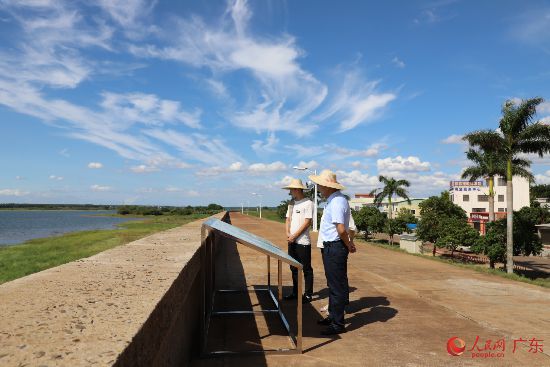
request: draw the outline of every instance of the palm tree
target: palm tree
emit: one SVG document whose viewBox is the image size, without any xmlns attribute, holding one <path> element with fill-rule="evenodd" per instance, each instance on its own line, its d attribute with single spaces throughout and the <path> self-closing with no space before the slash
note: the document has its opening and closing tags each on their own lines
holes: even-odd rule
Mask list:
<svg viewBox="0 0 550 367">
<path fill-rule="evenodd" d="M 371 194 L 375 194 L 376 191 L 381 190 L 378 194 L 375 195 L 374 204 L 378 206 L 381 205 L 382 201 L 386 198 L 388 199 L 389 206 L 389 219 L 392 219 L 393 209 L 392 198 L 395 196 L 400 197 L 407 200 L 408 203 L 411 204 L 408 193 L 404 187 L 409 187 L 410 183 L 406 180 L 396 180 L 393 178 L 387 178 L 381 175 L 379 177 L 379 182 L 383 183 L 384 187 L 371 191 Z"/>
<path fill-rule="evenodd" d="M 494 198 L 495 194 L 494 190 L 495 176 L 506 177 L 506 162 L 503 157 L 499 152 L 490 150 L 491 147 L 486 147 L 486 150 L 481 149 L 477 150 L 470 148 L 467 153 L 467 158 L 475 164 L 466 168 L 462 174 L 462 179 L 469 178 L 471 182 L 481 178 L 486 178 L 489 188 L 489 222 L 495 221 L 494 202 Z M 532 181 L 534 179 L 532 175 L 528 170 L 531 162 L 527 160 L 519 158 L 515 158 L 512 162 L 513 172 L 513 176 L 520 176 Z M 469 141 L 477 139 L 477 133 L 471 133 L 466 135 L 463 139 Z"/>
<path fill-rule="evenodd" d="M 507 199 L 507 272 L 513 274 L 513 186 L 512 181 L 514 174 L 526 174 L 529 178 L 533 177 L 527 169 L 529 164 L 519 167 L 514 167 L 514 161 L 520 159 L 520 154 L 537 154 L 541 157 L 550 152 L 550 126 L 546 125 L 539 121 L 532 123 L 536 113 L 536 108 L 544 99 L 538 98 L 523 100 L 517 104 L 510 100 L 506 101 L 502 109 L 502 117 L 499 123 L 499 130 L 495 131 L 490 130 L 478 131 L 468 134 L 468 140 L 472 146 L 479 146 L 482 150 L 498 152 L 506 161 Z"/>
</svg>

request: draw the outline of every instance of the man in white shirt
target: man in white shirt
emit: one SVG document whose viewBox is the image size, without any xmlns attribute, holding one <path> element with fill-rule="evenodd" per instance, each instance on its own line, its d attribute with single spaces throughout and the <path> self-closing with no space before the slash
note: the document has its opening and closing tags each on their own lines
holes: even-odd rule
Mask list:
<svg viewBox="0 0 550 367">
<path fill-rule="evenodd" d="M 311 226 L 313 214 L 313 202 L 304 196 L 303 190 L 306 188 L 299 179 L 292 179 L 291 182 L 285 189 L 289 189 L 291 195 L 294 200 L 289 206 L 287 212 L 285 225 L 288 244 L 288 253 L 299 262 L 303 265 L 303 271 L 305 284 L 304 293 L 302 296 L 303 303 L 307 303 L 311 302 L 313 290 L 313 270 L 311 266 L 311 242 L 309 234 L 309 227 Z M 296 268 L 291 266 L 293 285 L 293 291 L 283 298 L 287 300 L 296 299 L 298 295 L 297 290 L 298 273 Z"/>
<path fill-rule="evenodd" d="M 317 184 L 320 192 L 327 200 L 327 204 L 324 210 L 320 228 L 320 235 L 323 239 L 323 262 L 325 269 L 325 273 L 329 287 L 329 317 L 318 322 L 329 327 L 320 333 L 323 335 L 333 335 L 345 332 L 344 315 L 344 309 L 349 297 L 349 290 L 347 274 L 347 262 L 349 253 L 354 253 L 356 249 L 354 244 L 348 233 L 349 227 L 349 221 L 351 210 L 347 200 L 339 191 L 345 187 L 337 182 L 335 174 L 329 170 L 323 170 L 319 176 L 308 176 L 312 181 Z"/>
</svg>

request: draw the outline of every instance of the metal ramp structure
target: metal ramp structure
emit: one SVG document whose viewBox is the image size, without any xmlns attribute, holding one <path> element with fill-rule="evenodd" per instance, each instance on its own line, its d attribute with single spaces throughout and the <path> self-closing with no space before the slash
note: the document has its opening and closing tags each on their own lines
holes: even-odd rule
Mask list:
<svg viewBox="0 0 550 367">
<path fill-rule="evenodd" d="M 287 319 L 282 311 L 280 304 L 282 300 L 282 263 L 298 268 L 298 295 L 303 294 L 303 268 L 301 264 L 278 247 L 265 239 L 217 219 L 211 218 L 204 222 L 201 229 L 201 277 L 202 282 L 201 317 L 201 355 L 205 357 L 210 356 L 238 355 L 251 353 L 274 354 L 302 354 L 302 297 L 297 297 L 297 328 L 296 335 L 292 333 Z M 274 308 L 258 310 L 242 310 L 216 311 L 214 307 L 216 296 L 223 293 L 245 293 L 253 291 L 249 289 L 216 289 L 216 271 L 215 260 L 218 247 L 223 245 L 220 236 L 257 251 L 267 257 L 266 271 L 267 279 L 267 287 L 253 290 L 254 291 L 267 292 L 273 302 Z M 211 317 L 231 317 L 251 314 L 277 314 L 288 334 L 290 340 L 294 348 L 265 349 L 248 351 L 228 350 L 207 351 L 207 343 Z M 271 258 L 277 259 L 277 295 L 274 294 L 271 283 Z"/>
</svg>

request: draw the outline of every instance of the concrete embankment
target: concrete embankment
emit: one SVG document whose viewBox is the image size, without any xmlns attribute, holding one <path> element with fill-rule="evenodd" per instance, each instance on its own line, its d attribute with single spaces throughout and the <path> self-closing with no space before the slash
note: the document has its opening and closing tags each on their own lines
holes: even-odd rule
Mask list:
<svg viewBox="0 0 550 367">
<path fill-rule="evenodd" d="M 181 365 L 189 360 L 197 341 L 199 316 L 200 229 L 203 219 L 123 245 L 85 259 L 66 264 L 0 285 L 0 366 L 166 366 Z M 227 218 L 227 213 L 220 213 L 217 218 Z"/>
</svg>

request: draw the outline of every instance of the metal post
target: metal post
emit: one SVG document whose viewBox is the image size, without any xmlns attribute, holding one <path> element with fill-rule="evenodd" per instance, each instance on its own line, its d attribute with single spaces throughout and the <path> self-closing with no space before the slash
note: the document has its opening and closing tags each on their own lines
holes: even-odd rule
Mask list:
<svg viewBox="0 0 550 367">
<path fill-rule="evenodd" d="M 314 193 L 314 204 L 313 223 L 313 231 L 316 232 L 318 231 L 318 219 L 317 221 L 318 215 L 317 216 L 318 208 L 318 201 L 317 184 L 314 183 L 315 188 Z M 314 172 L 315 177 L 317 174 L 316 169 Z"/>
<path fill-rule="evenodd" d="M 281 303 L 283 298 L 282 291 L 282 261 L 280 260 L 278 260 L 278 296 L 279 306 L 278 306 L 280 309 L 280 303 Z"/>
<path fill-rule="evenodd" d="M 296 347 L 298 352 L 301 353 L 302 351 L 302 311 L 303 277 L 303 269 L 298 269 L 298 286 L 297 309 L 297 336 Z"/>
<path fill-rule="evenodd" d="M 268 290 L 272 289 L 271 288 L 270 275 L 270 257 L 271 256 L 267 255 L 267 278 Z"/>
</svg>

